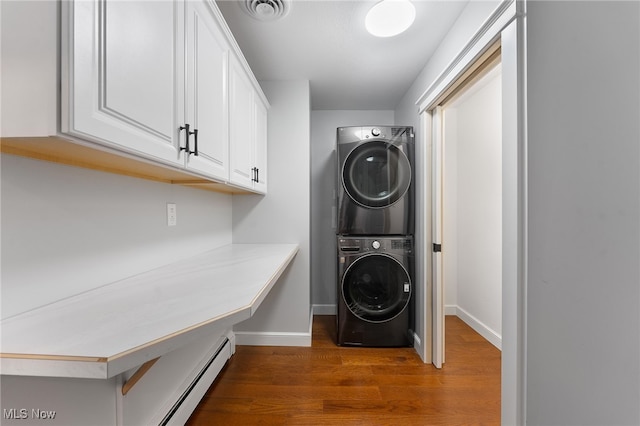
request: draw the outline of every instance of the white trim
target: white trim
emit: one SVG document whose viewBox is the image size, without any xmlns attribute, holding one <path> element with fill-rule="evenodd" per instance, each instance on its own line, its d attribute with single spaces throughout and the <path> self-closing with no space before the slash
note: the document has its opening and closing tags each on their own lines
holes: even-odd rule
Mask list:
<svg viewBox="0 0 640 426">
<path fill-rule="evenodd" d="M 456 305 L 445 305 L 444 312 L 445 312 L 445 316 L 457 316 L 457 312 L 458 306 Z"/>
<path fill-rule="evenodd" d="M 311 347 L 311 333 L 279 332 L 242 332 L 236 331 L 236 345 L 263 346 L 290 346 Z"/>
<path fill-rule="evenodd" d="M 414 331 L 412 334 L 414 343 L 414 350 L 415 348 L 418 353 L 420 348 L 422 347 L 422 341 L 419 335 Z"/>
<path fill-rule="evenodd" d="M 493 345 L 502 351 L 502 336 L 481 321 L 477 318 L 459 306 L 456 306 L 456 316 L 468 325 Z"/>
<path fill-rule="evenodd" d="M 503 81 L 503 171 L 503 241 L 502 332 L 503 338 L 502 363 L 502 424 L 525 424 L 526 402 L 526 318 L 527 222 L 527 167 L 526 64 L 526 22 L 524 10 L 519 9 L 519 18 L 501 32 Z M 523 8 L 526 3 L 518 2 L 519 7 Z"/>
<path fill-rule="evenodd" d="M 502 30 L 516 18 L 516 0 L 504 0 L 496 9 L 469 41 L 461 51 L 416 101 L 419 108 L 418 114 L 422 114 L 425 110 L 433 108 L 433 104 L 439 97 L 464 71 L 469 65 L 473 63 L 478 56 L 500 36 Z"/>
<path fill-rule="evenodd" d="M 259 346 L 283 346 L 310 347 L 312 342 L 312 333 L 314 309 L 311 307 L 309 319 L 309 327 L 307 332 L 256 332 L 234 331 L 236 345 Z"/>
<path fill-rule="evenodd" d="M 313 311 L 313 315 L 336 315 L 337 313 L 337 305 L 335 304 L 314 304 L 312 307 Z"/>
</svg>

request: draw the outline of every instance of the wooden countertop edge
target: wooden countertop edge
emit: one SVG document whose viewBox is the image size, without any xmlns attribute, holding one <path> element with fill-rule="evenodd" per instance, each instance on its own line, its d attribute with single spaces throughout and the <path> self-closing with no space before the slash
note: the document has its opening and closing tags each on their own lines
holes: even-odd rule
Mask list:
<svg viewBox="0 0 640 426">
<path fill-rule="evenodd" d="M 108 362 L 108 358 L 102 357 L 83 356 L 61 355 L 33 354 L 11 353 L 0 353 L 0 358 L 7 359 L 37 360 L 58 361 L 88 362 L 104 363 Z"/>
<path fill-rule="evenodd" d="M 33 360 L 60 361 L 109 363 L 163 342 L 167 341 L 179 336 L 217 322 L 236 314 L 252 308 L 248 305 L 233 310 L 226 313 L 210 319 L 153 340 L 125 351 L 106 357 L 69 355 L 28 354 L 16 353 L 0 353 L 0 358 L 10 359 Z"/>
</svg>

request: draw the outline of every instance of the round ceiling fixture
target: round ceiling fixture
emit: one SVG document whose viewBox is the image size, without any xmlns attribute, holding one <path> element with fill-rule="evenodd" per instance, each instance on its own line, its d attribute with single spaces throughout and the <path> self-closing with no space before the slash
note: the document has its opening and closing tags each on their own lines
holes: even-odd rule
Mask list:
<svg viewBox="0 0 640 426">
<path fill-rule="evenodd" d="M 290 9 L 290 0 L 246 0 L 243 2 L 244 6 L 244 11 L 250 16 L 261 21 L 273 21 L 286 16 Z"/>
<path fill-rule="evenodd" d="M 399 34 L 405 31 L 411 26 L 415 19 L 416 13 L 415 6 L 408 0 L 382 0 L 371 8 L 367 14 L 365 20 L 365 26 L 368 32 L 377 37 L 391 37 Z"/>
</svg>

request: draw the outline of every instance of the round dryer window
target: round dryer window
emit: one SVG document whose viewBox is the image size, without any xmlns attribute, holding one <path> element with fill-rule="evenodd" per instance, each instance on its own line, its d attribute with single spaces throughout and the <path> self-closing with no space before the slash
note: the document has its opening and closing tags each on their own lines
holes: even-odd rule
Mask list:
<svg viewBox="0 0 640 426">
<path fill-rule="evenodd" d="M 405 154 L 395 145 L 382 141 L 372 141 L 360 145 L 349 153 L 344 163 L 342 173 L 342 182 L 347 193 L 354 201 L 366 207 L 375 208 L 383 208 L 389 206 L 399 200 L 407 191 L 411 182 L 411 166 Z"/>
<path fill-rule="evenodd" d="M 347 307 L 355 316 L 370 322 L 384 322 L 393 319 L 403 311 L 409 302 L 411 294 L 411 285 L 410 278 L 405 268 L 395 259 L 387 255 L 374 254 L 364 256 L 355 261 L 344 273 L 342 281 L 342 296 Z"/>
</svg>

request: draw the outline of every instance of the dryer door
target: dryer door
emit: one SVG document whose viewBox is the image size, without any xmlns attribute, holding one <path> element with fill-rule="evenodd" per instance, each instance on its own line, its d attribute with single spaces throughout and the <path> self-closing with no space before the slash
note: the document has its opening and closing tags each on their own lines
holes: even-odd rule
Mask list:
<svg viewBox="0 0 640 426">
<path fill-rule="evenodd" d="M 365 143 L 360 145 L 351 151 L 344 162 L 342 173 L 342 182 L 347 193 L 356 203 L 369 208 L 382 208 L 390 206 L 401 198 L 408 191 L 411 181 L 411 165 L 405 154 L 396 146 L 387 142 L 378 140 Z"/>
<path fill-rule="evenodd" d="M 345 272 L 342 279 L 342 296 L 347 307 L 354 315 L 366 321 L 379 323 L 391 320 L 401 313 L 408 305 L 411 294 L 411 283 L 409 275 L 403 265 L 391 256 L 380 254 L 373 254 L 363 256 L 354 261 Z"/>
</svg>

